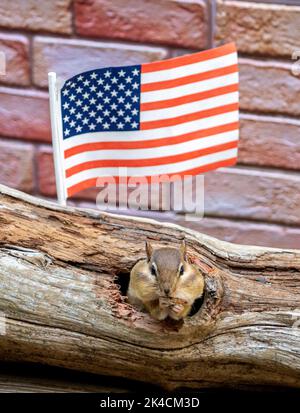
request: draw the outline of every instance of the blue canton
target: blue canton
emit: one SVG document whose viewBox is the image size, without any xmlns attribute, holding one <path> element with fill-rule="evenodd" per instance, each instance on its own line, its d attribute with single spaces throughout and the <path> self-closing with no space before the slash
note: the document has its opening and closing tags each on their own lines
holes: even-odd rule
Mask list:
<svg viewBox="0 0 300 413">
<path fill-rule="evenodd" d="M 132 66 L 116 67 L 93 70 L 79 74 L 66 81 L 61 91 L 61 100 L 63 135 L 64 139 L 81 134 L 94 132 L 129 131 L 139 130 L 140 122 L 140 89 L 141 65 L 136 65 Z"/>
</svg>

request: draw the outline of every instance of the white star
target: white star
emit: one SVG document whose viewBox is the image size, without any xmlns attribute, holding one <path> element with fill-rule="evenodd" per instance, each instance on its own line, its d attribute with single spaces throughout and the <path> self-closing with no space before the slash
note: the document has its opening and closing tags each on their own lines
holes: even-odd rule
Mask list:
<svg viewBox="0 0 300 413">
<path fill-rule="evenodd" d="M 95 117 L 96 113 L 97 112 L 91 111 L 89 115 L 91 117 Z"/>
<path fill-rule="evenodd" d="M 90 91 L 93 92 L 95 92 L 97 88 L 95 87 L 97 86 L 93 85 L 90 87 Z"/>
<path fill-rule="evenodd" d="M 76 111 L 74 107 L 71 107 L 70 112 L 70 114 L 74 114 Z"/>
<path fill-rule="evenodd" d="M 90 100 L 90 104 L 95 104 L 96 102 L 95 98 L 91 98 Z"/>
<path fill-rule="evenodd" d="M 134 90 L 135 89 L 138 89 L 139 85 L 139 84 L 135 82 L 132 86 Z"/>
<path fill-rule="evenodd" d="M 91 79 L 96 79 L 97 78 L 97 74 L 94 72 L 90 75 Z"/>
<path fill-rule="evenodd" d="M 96 110 L 102 110 L 103 109 L 103 105 L 102 104 L 98 104 L 96 108 L 98 109 Z"/>
<path fill-rule="evenodd" d="M 116 97 L 118 93 L 116 90 L 112 90 L 114 91 L 111 91 L 111 95 L 112 97 Z"/>
<path fill-rule="evenodd" d="M 130 109 L 131 109 L 132 104 L 130 104 L 129 102 L 125 104 L 125 108 L 129 110 Z"/>
<path fill-rule="evenodd" d="M 118 116 L 123 116 L 124 115 L 124 111 L 122 109 L 117 112 L 118 114 Z"/>
<path fill-rule="evenodd" d="M 131 113 L 133 115 L 137 115 L 138 114 L 138 110 L 135 108 L 134 108 Z"/>
<path fill-rule="evenodd" d="M 81 106 L 82 104 L 82 102 L 79 98 L 76 102 L 76 106 Z"/>
<path fill-rule="evenodd" d="M 105 92 L 106 91 L 110 90 L 111 86 L 108 84 L 107 83 L 104 87 Z"/>
<path fill-rule="evenodd" d="M 109 116 L 110 112 L 110 111 L 106 109 L 103 113 L 104 116 Z"/>
<path fill-rule="evenodd" d="M 88 99 L 89 97 L 89 93 L 85 92 L 83 95 L 83 97 L 84 99 Z"/>
<path fill-rule="evenodd" d="M 76 123 L 73 119 L 70 123 L 70 127 L 75 127 Z"/>
<path fill-rule="evenodd" d="M 131 125 L 132 128 L 137 128 L 138 126 L 137 122 L 133 122 Z"/>
<path fill-rule="evenodd" d="M 79 114 L 76 114 L 76 118 L 77 120 L 82 118 L 82 114 L 81 113 L 77 113 Z"/>
<path fill-rule="evenodd" d="M 79 75 L 77 79 L 80 81 L 84 80 L 83 79 L 83 76 L 81 74 L 80 77 Z"/>
<path fill-rule="evenodd" d="M 75 96 L 73 93 L 70 97 L 70 100 L 73 101 L 75 100 Z"/>
<path fill-rule="evenodd" d="M 114 76 L 111 80 L 112 83 L 114 84 L 118 82 L 118 79 L 115 77 Z"/>
<path fill-rule="evenodd" d="M 69 120 L 69 115 L 68 117 L 67 115 L 63 118 L 64 122 L 68 122 Z"/>
<path fill-rule="evenodd" d="M 63 95 L 66 96 L 68 95 L 69 91 L 70 90 L 66 89 L 63 91 Z"/>
<path fill-rule="evenodd" d="M 104 74 L 105 77 L 108 78 L 111 76 L 111 73 L 108 69 Z"/>
<path fill-rule="evenodd" d="M 132 93 L 132 91 L 131 90 L 127 90 L 126 92 L 125 90 L 125 94 L 126 96 L 130 96 Z"/>
<path fill-rule="evenodd" d="M 124 128 L 124 124 L 120 122 L 120 124 L 119 122 L 117 126 L 118 128 L 119 129 L 123 129 Z"/>
<path fill-rule="evenodd" d="M 106 96 L 103 101 L 105 102 L 103 103 L 109 103 L 110 102 L 110 98 Z"/>
<path fill-rule="evenodd" d="M 126 72 L 122 70 L 118 72 L 118 74 L 120 77 L 124 77 L 126 73 Z"/>
<path fill-rule="evenodd" d="M 117 119 L 114 115 L 113 117 L 112 115 L 111 120 L 112 123 L 116 123 Z"/>
<path fill-rule="evenodd" d="M 86 105 L 82 108 L 84 112 L 88 111 L 89 110 L 89 106 L 87 105 Z"/>
<path fill-rule="evenodd" d="M 94 130 L 96 126 L 96 125 L 92 123 L 92 124 L 89 125 L 89 129 L 92 130 Z"/>
<path fill-rule="evenodd" d="M 117 105 L 118 104 L 114 103 L 110 106 L 112 110 L 116 110 L 117 109 Z"/>
<path fill-rule="evenodd" d="M 79 86 L 76 90 L 76 91 L 78 94 L 82 92 L 82 88 L 80 87 Z"/>
<path fill-rule="evenodd" d="M 99 91 L 97 94 L 97 97 L 103 97 L 103 92 Z"/>
<path fill-rule="evenodd" d="M 124 103 L 124 99 L 125 98 L 121 97 L 119 98 L 118 99 L 119 104 L 120 103 Z"/>
<path fill-rule="evenodd" d="M 64 109 L 68 109 L 69 107 L 69 103 L 65 102 L 63 106 Z"/>
<path fill-rule="evenodd" d="M 65 134 L 67 137 L 70 133 L 70 130 L 68 129 L 65 130 Z"/>
<path fill-rule="evenodd" d="M 132 100 L 134 103 L 138 102 L 139 99 L 138 96 L 134 96 L 133 95 Z"/>
<path fill-rule="evenodd" d="M 73 81 L 71 84 L 71 88 L 74 88 L 76 85 Z"/>
<path fill-rule="evenodd" d="M 135 68 L 132 72 L 133 75 L 136 76 L 139 74 L 139 71 Z"/>
<path fill-rule="evenodd" d="M 108 129 L 110 125 L 109 126 L 109 122 L 108 124 L 107 122 L 103 124 L 103 128 L 105 129 Z"/>
<path fill-rule="evenodd" d="M 121 83 L 121 84 L 118 85 L 118 87 L 120 90 L 124 90 L 125 86 L 125 85 Z"/>
<path fill-rule="evenodd" d="M 126 79 L 127 84 L 128 83 L 131 83 L 132 79 L 129 75 Z"/>
<path fill-rule="evenodd" d="M 104 82 L 105 81 L 101 78 L 97 81 L 98 85 L 102 85 Z"/>
<path fill-rule="evenodd" d="M 89 121 L 90 120 L 86 117 L 85 117 L 82 122 L 84 124 L 82 125 L 87 125 Z"/>
<path fill-rule="evenodd" d="M 66 85 L 69 86 L 70 86 L 71 82 L 70 79 L 67 83 L 66 81 Z"/>
<path fill-rule="evenodd" d="M 103 118 L 99 116 L 96 118 L 96 122 L 98 123 L 102 123 L 103 119 Z"/>
<path fill-rule="evenodd" d="M 125 118 L 125 122 L 127 122 L 127 123 L 131 121 L 131 117 L 130 116 L 126 116 Z"/>
<path fill-rule="evenodd" d="M 81 126 L 77 126 L 76 130 L 77 134 L 79 132 L 81 132 L 82 128 Z"/>
<path fill-rule="evenodd" d="M 89 86 L 90 82 L 90 81 L 86 79 L 83 83 L 85 87 L 86 86 Z"/>
</svg>

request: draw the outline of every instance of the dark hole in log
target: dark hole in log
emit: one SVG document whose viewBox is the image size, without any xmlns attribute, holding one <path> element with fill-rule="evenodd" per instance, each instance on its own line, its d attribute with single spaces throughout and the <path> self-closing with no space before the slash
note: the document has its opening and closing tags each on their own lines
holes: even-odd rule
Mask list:
<svg viewBox="0 0 300 413">
<path fill-rule="evenodd" d="M 127 291 L 130 279 L 130 273 L 126 271 L 120 271 L 116 274 L 115 279 L 115 283 L 119 288 L 120 292 L 122 296 L 126 296 L 127 295 Z"/>
<path fill-rule="evenodd" d="M 198 313 L 198 312 L 201 308 L 204 302 L 205 296 L 205 292 L 202 296 L 194 301 L 192 308 L 189 314 L 187 315 L 190 317 Z"/>
</svg>

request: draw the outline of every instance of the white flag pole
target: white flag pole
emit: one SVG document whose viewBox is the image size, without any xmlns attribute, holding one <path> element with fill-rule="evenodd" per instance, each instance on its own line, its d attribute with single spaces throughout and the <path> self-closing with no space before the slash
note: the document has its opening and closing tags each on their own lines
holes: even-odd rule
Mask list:
<svg viewBox="0 0 300 413">
<path fill-rule="evenodd" d="M 56 76 L 56 72 L 49 72 L 48 75 L 49 95 L 50 105 L 50 112 L 52 135 L 52 140 L 55 172 L 56 184 L 58 203 L 62 206 L 66 206 L 66 195 L 65 191 L 63 174 L 64 174 L 63 162 L 62 149 L 62 129 L 59 120 L 60 112 L 58 94 Z"/>
</svg>

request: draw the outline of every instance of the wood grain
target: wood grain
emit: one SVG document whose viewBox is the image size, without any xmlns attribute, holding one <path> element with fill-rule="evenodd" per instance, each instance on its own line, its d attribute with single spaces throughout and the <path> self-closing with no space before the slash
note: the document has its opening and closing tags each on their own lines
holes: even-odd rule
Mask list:
<svg viewBox="0 0 300 413">
<path fill-rule="evenodd" d="M 122 216 L 89 210 L 81 210 L 70 207 L 63 208 L 49 202 L 0 186 L 0 309 L 5 315 L 6 333 L 0 336 L 0 359 L 6 361 L 27 361 L 152 383 L 168 389 L 185 388 L 207 388 L 225 386 L 281 386 L 300 387 L 300 332 L 297 321 L 300 316 L 300 250 L 283 250 L 230 244 L 178 226 L 135 217 Z M 187 242 L 189 257 L 205 273 L 205 297 L 199 312 L 180 323 L 154 321 L 149 315 L 138 311 L 127 303 L 115 279 L 127 279 L 130 270 L 137 260 L 144 257 L 144 242 L 147 238 L 155 245 L 178 245 L 184 237 Z"/>
</svg>

